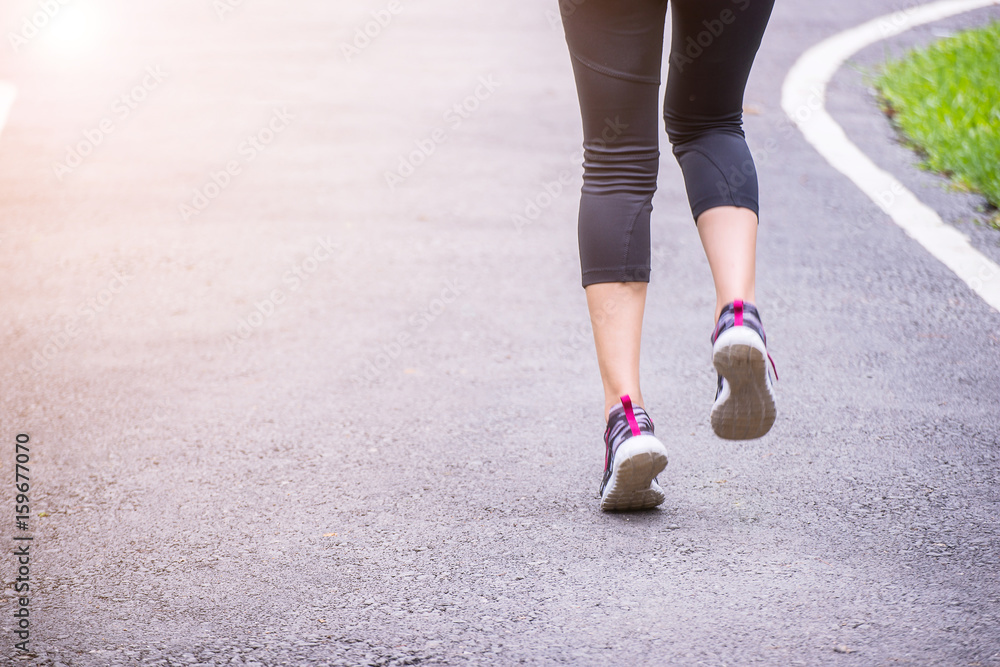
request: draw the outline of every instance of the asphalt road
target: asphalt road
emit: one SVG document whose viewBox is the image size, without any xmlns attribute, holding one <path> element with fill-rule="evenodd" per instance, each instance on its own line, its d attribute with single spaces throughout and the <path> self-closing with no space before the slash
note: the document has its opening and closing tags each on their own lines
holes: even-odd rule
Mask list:
<svg viewBox="0 0 1000 667">
<path fill-rule="evenodd" d="M 746 126 L 763 190 L 758 298 L 780 377 L 778 421 L 765 439 L 740 443 L 716 440 L 707 421 L 715 386 L 709 344 L 714 296 L 676 165 L 663 137 L 660 184 L 654 203 L 653 266 L 643 340 L 643 394 L 670 454 L 661 509 L 626 515 L 601 514 L 596 495 L 603 463 L 602 402 L 575 242 L 582 134 L 570 63 L 554 2 L 280 2 L 261 0 L 38 3 L 12 0 L 0 10 L 4 41 L 0 76 L 20 91 L 0 140 L 0 262 L 4 291 L 0 336 L 0 454 L 5 498 L 1 661 L 35 665 L 507 665 L 1000 665 L 1000 316 L 907 236 L 786 124 L 780 106 L 780 85 L 794 60 L 815 41 L 899 7 L 890 1 L 779 2 L 748 88 Z M 848 66 L 833 81 L 829 106 L 851 137 L 996 258 L 1000 234 L 976 223 L 976 198 L 948 192 L 897 143 L 858 71 Z M 17 557 L 30 535 L 29 654 L 16 651 Z M 16 434 L 29 435 L 29 529 L 16 528 Z M 889 50 L 1000 15 L 995 6 L 892 39 Z M 29 37 L 24 22 L 46 5 L 55 15 Z M 855 60 L 869 66 L 884 54 L 876 45 Z"/>
</svg>

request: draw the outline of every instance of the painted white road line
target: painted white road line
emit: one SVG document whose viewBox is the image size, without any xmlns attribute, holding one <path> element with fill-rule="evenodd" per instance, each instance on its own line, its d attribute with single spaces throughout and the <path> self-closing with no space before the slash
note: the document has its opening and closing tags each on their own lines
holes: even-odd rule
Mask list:
<svg viewBox="0 0 1000 667">
<path fill-rule="evenodd" d="M 16 87 L 12 84 L 0 81 L 0 134 L 2 132 L 7 120 L 9 112 L 16 96 Z"/>
<path fill-rule="evenodd" d="M 849 178 L 907 233 L 950 269 L 996 310 L 1000 311 L 1000 266 L 972 247 L 965 235 L 942 221 L 935 211 L 921 202 L 893 176 L 879 168 L 849 140 L 843 130 L 826 111 L 824 103 L 827 83 L 847 59 L 862 48 L 920 25 L 990 5 L 1000 5 L 1000 0 L 942 0 L 882 16 L 827 39 L 806 51 L 789 71 L 782 88 L 782 107 L 806 138 L 831 165 Z"/>
</svg>

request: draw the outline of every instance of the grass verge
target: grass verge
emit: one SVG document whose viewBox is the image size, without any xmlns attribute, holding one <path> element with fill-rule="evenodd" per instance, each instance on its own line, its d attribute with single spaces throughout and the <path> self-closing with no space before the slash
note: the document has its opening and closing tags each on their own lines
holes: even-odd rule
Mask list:
<svg viewBox="0 0 1000 667">
<path fill-rule="evenodd" d="M 962 32 L 921 49 L 911 51 L 904 59 L 886 63 L 874 82 L 880 94 L 883 108 L 907 139 L 925 158 L 925 168 L 943 173 L 961 188 L 983 193 L 991 208 L 993 226 L 1000 229 L 1000 150 L 1000 22 L 993 22 L 983 27 Z"/>
</svg>

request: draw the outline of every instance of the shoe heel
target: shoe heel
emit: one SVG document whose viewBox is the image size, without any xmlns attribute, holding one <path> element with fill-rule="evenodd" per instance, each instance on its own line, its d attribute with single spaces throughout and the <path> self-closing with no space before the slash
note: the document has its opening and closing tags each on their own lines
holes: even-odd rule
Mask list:
<svg viewBox="0 0 1000 667">
<path fill-rule="evenodd" d="M 655 436 L 645 435 L 635 436 L 623 443 L 616 454 L 615 467 L 601 501 L 601 510 L 606 511 L 648 509 L 661 504 L 665 498 L 661 488 L 653 485 L 653 479 L 663 471 L 668 464 L 666 448 Z"/>
<path fill-rule="evenodd" d="M 762 437 L 771 429 L 776 417 L 775 400 L 767 367 L 767 354 L 760 336 L 748 328 L 738 327 L 724 331 L 714 345 L 713 364 L 716 370 L 725 380 L 727 385 L 724 393 L 719 396 L 711 412 L 711 421 L 714 433 L 723 439 L 744 440 Z"/>
</svg>

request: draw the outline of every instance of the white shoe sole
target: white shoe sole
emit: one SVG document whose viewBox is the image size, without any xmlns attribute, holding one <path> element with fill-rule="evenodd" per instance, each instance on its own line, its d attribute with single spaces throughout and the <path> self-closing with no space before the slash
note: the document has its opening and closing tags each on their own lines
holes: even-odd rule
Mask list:
<svg viewBox="0 0 1000 667">
<path fill-rule="evenodd" d="M 600 506 L 602 511 L 612 511 L 646 509 L 658 506 L 664 502 L 665 496 L 661 488 L 653 479 L 664 470 L 667 464 L 667 452 L 663 444 L 654 435 L 642 434 L 631 437 L 621 444 L 616 453 L 611 476 L 604 490 Z"/>
<path fill-rule="evenodd" d="M 771 429 L 776 417 L 775 397 L 767 366 L 768 360 L 766 350 L 760 337 L 752 330 L 746 327 L 733 327 L 719 336 L 713 348 L 713 363 L 716 370 L 724 379 L 723 388 L 713 406 L 711 413 L 711 423 L 714 431 L 720 438 L 736 440 L 756 439 L 763 436 Z"/>
</svg>

